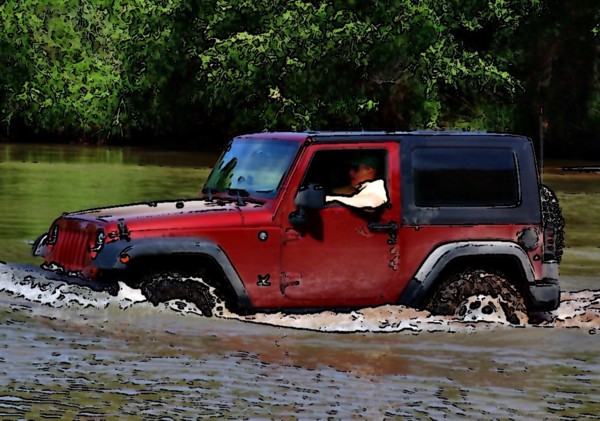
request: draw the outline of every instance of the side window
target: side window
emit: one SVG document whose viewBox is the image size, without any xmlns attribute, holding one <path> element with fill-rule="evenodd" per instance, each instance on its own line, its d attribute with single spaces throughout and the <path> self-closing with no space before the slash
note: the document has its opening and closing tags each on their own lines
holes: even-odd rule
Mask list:
<svg viewBox="0 0 600 421">
<path fill-rule="evenodd" d="M 302 183 L 303 185 L 316 184 L 322 185 L 327 194 L 336 194 L 349 195 L 354 193 L 353 180 L 356 181 L 354 173 L 361 163 L 366 163 L 375 169 L 373 178 L 387 180 L 386 151 L 381 149 L 340 149 L 338 150 L 331 150 L 317 151 L 312 158 Z"/>
<path fill-rule="evenodd" d="M 412 153 L 413 174 L 415 195 L 415 204 L 420 207 L 487 206 L 514 206 L 518 205 L 520 198 L 516 157 L 511 150 L 499 148 L 416 148 Z"/>
</svg>

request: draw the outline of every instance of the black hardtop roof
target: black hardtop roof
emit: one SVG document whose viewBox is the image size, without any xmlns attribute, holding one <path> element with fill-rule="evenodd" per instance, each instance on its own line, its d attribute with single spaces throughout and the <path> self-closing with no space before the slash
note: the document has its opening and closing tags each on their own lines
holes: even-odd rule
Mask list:
<svg viewBox="0 0 600 421">
<path fill-rule="evenodd" d="M 407 138 L 412 140 L 423 139 L 461 138 L 466 140 L 485 139 L 509 139 L 513 140 L 520 139 L 526 141 L 530 140 L 524 136 L 504 133 L 496 133 L 472 131 L 430 130 L 416 130 L 414 131 L 398 131 L 394 132 L 378 131 L 350 131 L 346 132 L 336 131 L 324 131 L 306 132 L 307 137 L 317 142 L 327 142 L 354 141 L 358 142 L 371 141 L 380 141 L 385 140 L 390 141 L 399 141 Z"/>
<path fill-rule="evenodd" d="M 530 144 L 531 140 L 525 136 L 503 133 L 493 133 L 474 131 L 428 130 L 417 130 L 413 131 L 317 131 L 295 132 L 265 132 L 241 135 L 235 139 L 270 139 L 297 142 L 311 141 L 315 143 L 358 143 L 381 142 L 398 142 L 422 145 L 431 144 L 429 145 L 449 144 L 466 146 L 478 143 L 483 144 L 488 141 L 513 147 L 520 145 Z"/>
</svg>

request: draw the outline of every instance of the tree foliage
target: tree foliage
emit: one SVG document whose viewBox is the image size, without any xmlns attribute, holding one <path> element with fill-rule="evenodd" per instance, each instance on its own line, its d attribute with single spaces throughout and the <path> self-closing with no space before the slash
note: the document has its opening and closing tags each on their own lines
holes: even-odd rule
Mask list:
<svg viewBox="0 0 600 421">
<path fill-rule="evenodd" d="M 154 88 L 149 82 L 156 74 L 149 75 L 147 70 L 163 59 L 164 50 L 169 46 L 173 14 L 180 8 L 180 0 L 165 0 L 160 4 L 130 0 L 79 1 L 75 0 L 23 0 L 5 1 L 0 8 L 0 17 L 4 30 L 1 36 L 3 78 L 2 82 L 3 98 L 1 105 L 3 120 L 9 126 L 12 119 L 18 116 L 28 125 L 48 131 L 84 132 L 101 131 L 100 136 L 123 135 L 123 130 L 135 128 L 140 122 L 131 106 L 131 100 L 137 95 Z"/>
<path fill-rule="evenodd" d="M 65 133 L 68 138 L 88 133 L 100 141 L 109 138 L 134 139 L 146 134 L 177 139 L 209 133 L 217 134 L 270 129 L 409 129 L 422 127 L 519 131 L 535 135 L 539 106 L 546 106 L 550 137 L 564 137 L 573 127 L 588 134 L 599 127 L 598 61 L 600 4 L 595 0 L 404 0 L 359 1 L 355 0 L 98 0 L 5 0 L 0 6 L 0 17 L 4 30 L 0 35 L 0 116 L 5 133 L 18 122 L 30 132 Z"/>
<path fill-rule="evenodd" d="M 469 49 L 462 40 L 490 26 L 498 33 L 511 32 L 537 5 L 537 1 L 441 2 L 434 0 L 416 2 L 408 0 L 360 3 L 348 6 L 348 2 L 268 1 L 233 0 L 216 2 L 212 17 L 203 29 L 207 36 L 208 49 L 200 43 L 194 50 L 202 65 L 198 77 L 205 89 L 200 94 L 199 99 L 210 105 L 236 104 L 245 111 L 235 119 L 259 120 L 265 128 L 285 126 L 300 129 L 326 126 L 332 123 L 356 127 L 371 114 L 376 113 L 395 94 L 414 96 L 421 105 L 417 109 L 403 109 L 399 120 L 388 123 L 405 126 L 438 126 L 443 118 L 443 94 L 447 88 L 459 88 L 473 84 L 482 89 L 514 95 L 519 84 L 509 72 L 507 60 L 493 56 L 485 49 Z"/>
</svg>

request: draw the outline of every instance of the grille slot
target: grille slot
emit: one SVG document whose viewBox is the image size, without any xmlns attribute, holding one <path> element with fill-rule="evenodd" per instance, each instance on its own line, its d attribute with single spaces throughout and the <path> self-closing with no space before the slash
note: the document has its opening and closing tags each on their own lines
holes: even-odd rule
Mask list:
<svg viewBox="0 0 600 421">
<path fill-rule="evenodd" d="M 53 249 L 53 261 L 69 271 L 76 270 L 80 270 L 84 268 L 86 264 L 86 259 L 88 256 L 88 249 L 92 233 L 87 230 L 73 230 L 66 228 L 59 229 L 57 242 Z"/>
</svg>

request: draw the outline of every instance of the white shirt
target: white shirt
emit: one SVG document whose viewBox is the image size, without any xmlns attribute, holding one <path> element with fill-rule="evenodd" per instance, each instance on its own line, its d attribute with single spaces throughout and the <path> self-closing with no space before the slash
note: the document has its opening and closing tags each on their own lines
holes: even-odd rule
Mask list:
<svg viewBox="0 0 600 421">
<path fill-rule="evenodd" d="M 386 189 L 385 188 L 384 180 L 380 179 L 376 180 L 362 182 L 357 189 L 357 192 L 350 196 L 335 195 L 327 196 L 325 197 L 326 202 L 333 202 L 335 201 L 356 208 L 362 208 L 375 209 L 389 201 Z"/>
</svg>

